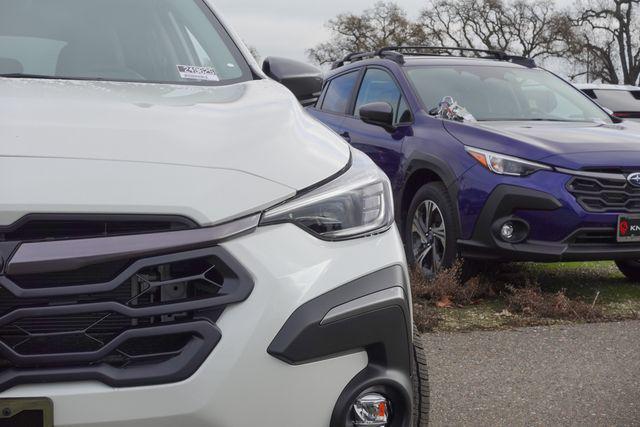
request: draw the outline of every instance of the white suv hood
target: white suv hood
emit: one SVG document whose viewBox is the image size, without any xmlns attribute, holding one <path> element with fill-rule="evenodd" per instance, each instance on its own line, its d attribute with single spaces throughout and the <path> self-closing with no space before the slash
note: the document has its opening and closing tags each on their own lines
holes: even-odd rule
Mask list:
<svg viewBox="0 0 640 427">
<path fill-rule="evenodd" d="M 349 148 L 340 138 L 307 115 L 294 98 L 284 87 L 266 80 L 221 87 L 49 80 L 0 79 L 0 226 L 28 212 L 84 212 L 89 211 L 129 213 L 167 213 L 187 215 L 202 223 L 211 224 L 258 210 L 291 196 L 298 190 L 314 185 L 343 169 L 349 160 Z"/>
</svg>

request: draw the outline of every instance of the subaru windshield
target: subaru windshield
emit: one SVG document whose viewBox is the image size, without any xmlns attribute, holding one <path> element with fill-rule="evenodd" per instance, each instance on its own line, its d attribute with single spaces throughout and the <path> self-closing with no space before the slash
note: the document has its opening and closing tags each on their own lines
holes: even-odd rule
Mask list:
<svg viewBox="0 0 640 427">
<path fill-rule="evenodd" d="M 434 113 L 445 99 L 452 100 L 467 111 L 476 121 L 549 121 L 572 122 L 612 122 L 611 118 L 601 109 L 579 91 L 555 75 L 540 69 L 531 69 L 507 66 L 461 66 L 444 65 L 425 67 L 407 67 L 406 74 L 416 89 L 427 111 Z"/>
<path fill-rule="evenodd" d="M 20 77 L 141 82 L 218 85 L 250 80 L 252 76 L 249 67 L 238 48 L 203 0 L 1 0 L 0 5 L 0 77 Z"/>
</svg>

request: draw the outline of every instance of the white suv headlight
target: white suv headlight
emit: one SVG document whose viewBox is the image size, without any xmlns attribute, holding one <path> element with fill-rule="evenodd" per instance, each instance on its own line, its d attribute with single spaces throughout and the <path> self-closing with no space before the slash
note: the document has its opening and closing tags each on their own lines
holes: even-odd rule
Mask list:
<svg viewBox="0 0 640 427">
<path fill-rule="evenodd" d="M 553 170 L 550 166 L 545 165 L 514 157 L 509 156 L 469 147 L 465 147 L 466 151 L 484 167 L 490 171 L 500 175 L 519 176 L 526 176 L 534 173 L 540 170 Z"/>
<path fill-rule="evenodd" d="M 343 240 L 361 237 L 386 230 L 394 223 L 393 202 L 390 183 L 386 175 L 364 154 L 356 150 L 352 150 L 352 163 L 350 168 L 335 180 L 265 212 L 260 225 L 266 225 L 289 222 L 297 225 L 322 239 L 335 240 Z"/>
</svg>

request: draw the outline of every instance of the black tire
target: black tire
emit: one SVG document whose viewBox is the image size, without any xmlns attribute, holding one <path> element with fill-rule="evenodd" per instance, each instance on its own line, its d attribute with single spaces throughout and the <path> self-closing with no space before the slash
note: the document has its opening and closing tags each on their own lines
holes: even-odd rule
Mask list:
<svg viewBox="0 0 640 427">
<path fill-rule="evenodd" d="M 435 182 L 424 185 L 417 191 L 409 207 L 404 223 L 403 238 L 408 261 L 411 266 L 417 266 L 416 252 L 420 252 L 420 247 L 415 246 L 426 242 L 416 242 L 417 235 L 414 231 L 414 219 L 418 209 L 425 209 L 425 204 L 429 202 L 435 203 L 437 207 L 446 231 L 444 249 L 441 257 L 438 257 L 441 261 L 435 270 L 428 267 L 429 259 L 423 258 L 425 265 L 420 266 L 425 275 L 429 278 L 434 276 L 439 269 L 451 268 L 457 259 L 457 240 L 459 235 L 458 226 L 455 217 L 455 207 L 451 199 L 445 186 L 440 182 Z M 434 245 L 438 245 L 437 241 Z"/>
<path fill-rule="evenodd" d="M 640 260 L 625 260 L 621 261 L 616 261 L 616 264 L 619 269 L 626 277 L 630 282 L 640 283 Z"/>
<path fill-rule="evenodd" d="M 429 419 L 430 399 L 429 379 L 428 374 L 426 352 L 423 340 L 414 326 L 413 350 L 414 360 L 413 376 L 412 374 L 414 400 L 413 413 L 414 427 L 424 427 L 428 426 Z"/>
</svg>

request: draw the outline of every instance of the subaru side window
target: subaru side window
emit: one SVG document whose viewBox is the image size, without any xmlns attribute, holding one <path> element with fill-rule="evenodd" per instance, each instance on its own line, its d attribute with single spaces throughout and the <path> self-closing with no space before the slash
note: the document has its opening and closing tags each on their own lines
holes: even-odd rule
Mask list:
<svg viewBox="0 0 640 427">
<path fill-rule="evenodd" d="M 342 114 L 346 114 L 359 74 L 358 70 L 350 73 L 339 76 L 331 80 L 328 84 L 322 105 L 320 109 L 327 112 Z"/>
<path fill-rule="evenodd" d="M 412 118 L 411 112 L 407 103 L 400 89 L 394 79 L 386 71 L 375 68 L 368 69 L 363 79 L 358 95 L 354 114 L 358 117 L 360 108 L 364 105 L 374 102 L 385 102 L 389 104 L 393 107 L 394 115 L 394 124 L 410 122 Z"/>
</svg>

